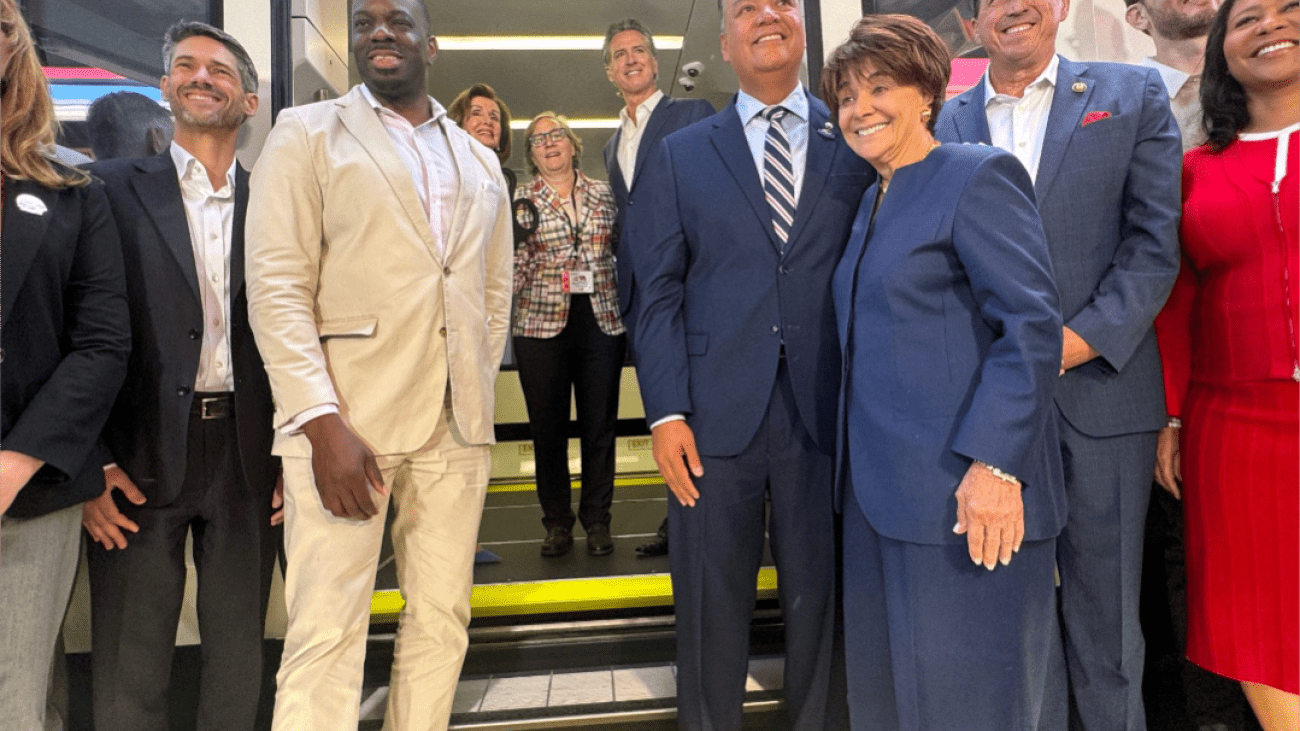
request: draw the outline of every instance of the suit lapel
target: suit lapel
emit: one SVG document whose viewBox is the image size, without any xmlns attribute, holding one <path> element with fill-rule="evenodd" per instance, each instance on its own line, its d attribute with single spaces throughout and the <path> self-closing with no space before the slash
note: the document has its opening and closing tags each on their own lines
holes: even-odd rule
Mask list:
<svg viewBox="0 0 1300 731">
<path fill-rule="evenodd" d="M 657 146 L 656 142 L 661 136 L 661 132 L 671 115 L 670 108 L 675 102 L 665 95 L 656 106 L 647 120 L 636 155 L 632 183 L 629 188 L 629 192 L 634 188 L 641 175 L 652 148 Z"/>
<path fill-rule="evenodd" d="M 203 302 L 198 284 L 193 246 L 178 179 L 178 174 L 169 151 L 135 163 L 139 174 L 132 177 L 131 184 L 143 208 L 162 240 L 164 246 L 173 256 L 191 290 L 196 302 Z"/>
<path fill-rule="evenodd" d="M 3 252 L 3 266 L 0 270 L 0 317 L 11 311 L 13 299 L 18 293 L 29 269 L 45 240 L 45 234 L 50 222 L 56 214 L 57 192 L 23 180 L 13 180 L 6 177 L 4 183 L 3 239 L 6 243 Z M 17 206 L 17 198 L 31 195 L 43 204 L 45 211 L 39 215 L 22 210 Z"/>
<path fill-rule="evenodd" d="M 771 211 L 766 201 L 750 149 L 733 99 L 728 107 L 714 117 L 714 128 L 710 136 L 713 144 L 724 164 L 735 180 L 738 187 L 749 203 L 774 249 L 779 252 L 781 247 L 771 223 Z"/>
<path fill-rule="evenodd" d="M 793 224 L 789 232 L 785 253 L 788 255 L 802 231 L 811 219 L 819 198 L 825 186 L 838 141 L 835 137 L 828 138 L 820 133 L 830 114 L 809 96 L 808 142 L 802 186 Z"/>
<path fill-rule="evenodd" d="M 235 202 L 232 225 L 230 279 L 230 296 L 231 302 L 236 300 L 245 283 L 244 231 L 248 199 L 248 173 L 238 163 L 236 167 Z"/>
<path fill-rule="evenodd" d="M 1059 64 L 1057 78 L 1034 186 L 1037 199 L 1041 201 L 1058 173 L 1073 134 L 1079 128 L 1094 87 L 1091 79 L 1087 78 L 1087 68 L 1061 58 Z M 1073 91 L 1075 83 L 1083 83 L 1087 89 L 1082 92 Z"/>
<path fill-rule="evenodd" d="M 391 187 L 392 193 L 435 259 L 439 258 L 437 245 L 433 238 L 428 219 L 407 168 L 396 152 L 384 126 L 358 87 L 337 102 L 339 106 L 338 112 L 341 122 L 375 163 L 378 170 Z"/>
<path fill-rule="evenodd" d="M 478 185 L 478 177 L 469 174 L 477 163 L 477 159 L 468 144 L 468 134 L 452 134 L 454 124 L 444 114 L 438 122 L 441 126 L 450 151 L 457 176 L 456 198 L 453 208 L 452 219 L 444 231 L 445 241 L 442 256 L 449 257 L 458 237 L 454 233 L 460 231 L 469 209 L 475 202 L 476 197 L 484 192 Z"/>
<path fill-rule="evenodd" d="M 968 95 L 963 95 L 957 99 L 958 107 L 954 116 L 954 120 L 958 133 L 960 142 L 991 144 L 991 134 L 988 126 L 987 115 L 985 111 L 986 101 L 984 81 L 982 77 Z"/>
</svg>

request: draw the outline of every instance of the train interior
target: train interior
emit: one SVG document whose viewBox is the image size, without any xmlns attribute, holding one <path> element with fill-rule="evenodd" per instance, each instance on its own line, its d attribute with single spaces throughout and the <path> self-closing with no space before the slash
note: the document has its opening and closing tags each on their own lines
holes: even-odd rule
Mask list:
<svg viewBox="0 0 1300 731">
<path fill-rule="evenodd" d="M 593 557 L 578 549 L 559 559 L 541 558 L 538 549 L 544 537 L 533 481 L 534 464 L 526 411 L 511 355 L 508 351 L 496 387 L 496 446 L 479 542 L 500 560 L 476 565 L 469 653 L 455 699 L 453 729 L 601 728 L 642 729 L 674 728 L 673 607 L 667 557 L 638 557 L 633 547 L 653 538 L 666 510 L 667 492 L 656 471 L 633 366 L 624 367 L 620 397 L 612 556 Z M 513 110 L 514 155 L 507 164 L 526 181 L 524 130 L 531 116 L 548 109 L 566 115 L 584 142 L 583 172 L 605 179 L 600 151 L 616 129 L 621 100 L 605 76 L 600 51 L 606 26 L 622 17 L 636 17 L 655 32 L 662 90 L 670 96 L 704 98 L 721 109 L 736 89 L 736 78 L 719 53 L 719 8 L 712 0 L 424 0 L 440 50 L 430 73 L 429 93 L 444 103 L 474 83 L 490 83 Z M 179 18 L 205 20 L 231 32 L 248 47 L 261 73 L 261 112 L 249 122 L 239 153 L 245 168 L 255 166 L 262 142 L 280 108 L 336 97 L 360 81 L 349 59 L 347 0 L 27 0 L 20 2 L 41 46 L 67 148 L 89 148 L 85 111 L 92 100 L 111 91 L 134 90 L 163 104 L 158 88 L 162 31 Z M 852 21 L 864 12 L 904 12 L 923 18 L 947 40 L 955 57 L 951 96 L 978 82 L 986 63 L 968 28 L 969 0 L 804 0 L 809 53 L 802 74 L 815 82 L 824 54 L 844 38 Z M 783 640 L 772 559 L 765 555 L 751 633 L 751 661 L 746 700 L 746 728 L 780 727 Z M 1123 24 L 1123 0 L 1082 0 L 1074 4 L 1057 46 L 1072 58 L 1135 60 L 1150 52 L 1148 40 Z M 360 729 L 381 728 L 400 599 L 391 549 L 385 546 L 374 590 Z M 89 729 L 89 600 L 83 567 L 64 632 L 72 700 L 68 728 Z M 198 634 L 191 593 L 178 632 L 172 708 L 175 728 L 192 727 Z M 278 576 L 267 621 L 268 666 L 263 703 L 266 727 L 285 614 Z M 570 439 L 570 463 L 576 476 L 580 454 L 577 439 Z"/>
</svg>

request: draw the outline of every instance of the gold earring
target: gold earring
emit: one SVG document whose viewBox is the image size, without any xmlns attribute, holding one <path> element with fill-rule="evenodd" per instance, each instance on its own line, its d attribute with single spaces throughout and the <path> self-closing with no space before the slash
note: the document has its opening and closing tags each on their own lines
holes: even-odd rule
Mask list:
<svg viewBox="0 0 1300 731">
<path fill-rule="evenodd" d="M 921 114 L 922 119 L 929 119 L 933 112 L 929 109 L 925 109 Z"/>
</svg>

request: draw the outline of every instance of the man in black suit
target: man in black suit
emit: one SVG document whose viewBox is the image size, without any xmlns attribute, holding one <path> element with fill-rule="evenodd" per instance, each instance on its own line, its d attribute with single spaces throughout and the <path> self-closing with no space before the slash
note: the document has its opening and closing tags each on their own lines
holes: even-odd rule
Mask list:
<svg viewBox="0 0 1300 731">
<path fill-rule="evenodd" d="M 657 54 L 651 32 L 638 19 L 626 18 L 609 25 L 603 47 L 603 58 L 607 76 L 619 91 L 626 105 L 620 111 L 620 127 L 606 145 L 603 152 L 608 178 L 615 196 L 617 239 L 627 240 L 626 213 L 639 191 L 637 185 L 653 152 L 665 136 L 715 113 L 708 100 L 698 99 L 675 100 L 666 96 L 656 86 L 658 73 Z M 630 333 L 633 327 L 632 308 L 635 289 L 631 256 L 627 247 L 618 247 L 616 261 L 621 316 Z M 668 553 L 668 529 L 666 516 L 654 540 L 636 547 L 639 556 L 662 556 Z"/>
<path fill-rule="evenodd" d="M 168 730 L 167 694 L 173 645 L 186 579 L 185 542 L 192 532 L 203 662 L 197 716 L 197 729 L 248 729 L 254 726 L 261 686 L 263 625 L 276 544 L 272 515 L 279 462 L 271 456 L 273 406 L 267 377 L 248 324 L 244 276 L 244 226 L 249 177 L 235 159 L 239 128 L 258 106 L 256 72 L 246 51 L 232 36 L 204 23 L 180 22 L 167 31 L 163 51 L 167 71 L 160 84 L 176 118 L 173 144 L 159 156 L 99 163 L 91 171 L 105 181 L 122 240 L 133 334 L 133 352 L 126 381 L 102 436 L 107 449 L 104 493 L 86 505 L 82 522 L 95 541 L 89 551 L 92 609 L 94 716 L 98 731 Z"/>
</svg>

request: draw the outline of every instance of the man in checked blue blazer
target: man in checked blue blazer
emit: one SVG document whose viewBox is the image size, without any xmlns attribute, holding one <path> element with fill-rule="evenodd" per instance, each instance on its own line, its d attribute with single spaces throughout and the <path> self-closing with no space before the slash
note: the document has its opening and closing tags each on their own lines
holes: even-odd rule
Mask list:
<svg viewBox="0 0 1300 731">
<path fill-rule="evenodd" d="M 1156 433 L 1166 422 L 1159 357 L 1152 324 L 1176 277 L 1181 142 L 1160 76 L 1152 69 L 1120 64 L 1071 62 L 1054 54 L 1056 29 L 1068 13 L 1069 0 L 976 0 L 975 30 L 991 61 L 983 82 L 944 105 L 935 133 L 941 141 L 994 144 L 1016 154 L 1031 175 L 1053 263 L 1064 321 L 1062 371 L 1055 394 L 1070 516 L 1057 544 L 1065 662 L 1073 702 L 1068 727 L 1091 731 L 1140 731 L 1146 727 L 1141 693 L 1144 650 L 1138 616 L 1143 527 L 1152 477 Z M 1066 728 L 1064 688 L 1055 700 L 1047 698 L 1041 729 Z"/>
<path fill-rule="evenodd" d="M 670 489 L 671 568 L 677 619 L 677 682 L 680 726 L 689 730 L 734 731 L 740 728 L 747 665 L 749 628 L 766 532 L 777 567 L 786 638 L 784 685 L 789 728 L 819 730 L 827 725 L 834 618 L 835 557 L 831 473 L 840 360 L 829 281 L 843 250 L 859 200 L 875 173 L 842 142 L 825 106 L 798 83 L 805 45 L 800 4 L 794 0 L 723 0 L 722 54 L 739 76 L 740 92 L 722 112 L 665 138 L 645 172 L 643 197 L 629 211 L 628 227 L 637 281 L 633 336 L 643 401 L 652 430 L 656 462 Z"/>
</svg>

